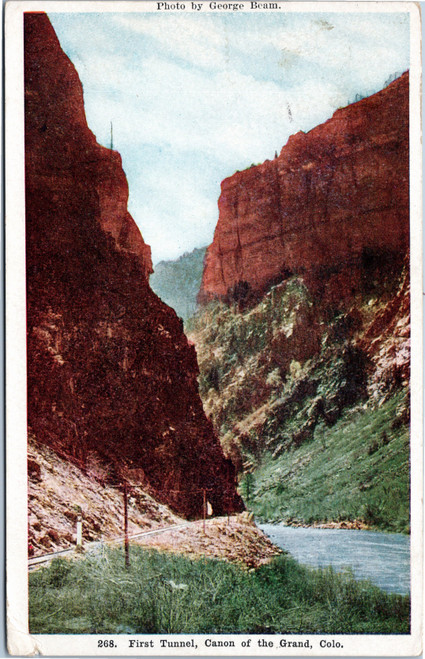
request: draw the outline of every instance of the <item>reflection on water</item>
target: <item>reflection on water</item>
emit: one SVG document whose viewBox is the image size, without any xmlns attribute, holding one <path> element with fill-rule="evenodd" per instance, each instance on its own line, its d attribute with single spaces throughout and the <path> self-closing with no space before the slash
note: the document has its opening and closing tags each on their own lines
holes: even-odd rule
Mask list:
<svg viewBox="0 0 425 659">
<path fill-rule="evenodd" d="M 257 525 L 268 535 L 275 544 L 289 552 L 299 563 L 317 567 L 333 566 L 335 570 L 340 571 L 349 566 L 357 579 L 369 579 L 385 591 L 403 594 L 410 593 L 410 537 L 400 534 L 390 534 L 378 532 L 338 529 L 302 528 L 268 524 Z"/>
</svg>

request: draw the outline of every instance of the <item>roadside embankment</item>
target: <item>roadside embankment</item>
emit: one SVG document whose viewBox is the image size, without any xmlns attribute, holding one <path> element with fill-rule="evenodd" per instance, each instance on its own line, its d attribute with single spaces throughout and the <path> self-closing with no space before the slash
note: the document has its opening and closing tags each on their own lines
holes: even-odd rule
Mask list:
<svg viewBox="0 0 425 659">
<path fill-rule="evenodd" d="M 202 556 L 220 559 L 233 563 L 238 563 L 250 568 L 255 568 L 268 563 L 276 556 L 283 552 L 271 542 L 255 524 L 247 513 L 242 514 L 205 520 L 205 528 L 202 520 L 194 522 L 185 528 L 177 529 L 172 529 L 163 533 L 144 537 L 137 539 L 137 543 L 161 550 L 185 555 L 189 557 L 198 557 Z"/>
</svg>

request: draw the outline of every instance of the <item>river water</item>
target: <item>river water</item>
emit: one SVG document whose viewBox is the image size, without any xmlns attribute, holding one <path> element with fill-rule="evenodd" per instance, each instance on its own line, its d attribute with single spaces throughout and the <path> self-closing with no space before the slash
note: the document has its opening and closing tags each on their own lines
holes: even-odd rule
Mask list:
<svg viewBox="0 0 425 659">
<path fill-rule="evenodd" d="M 387 592 L 406 594 L 410 592 L 410 537 L 400 534 L 356 530 L 336 529 L 307 528 L 268 524 L 257 524 L 276 545 L 289 552 L 299 563 L 315 567 L 323 567 L 331 565 L 336 571 L 341 571 L 350 566 L 356 579 L 368 579 Z"/>
</svg>

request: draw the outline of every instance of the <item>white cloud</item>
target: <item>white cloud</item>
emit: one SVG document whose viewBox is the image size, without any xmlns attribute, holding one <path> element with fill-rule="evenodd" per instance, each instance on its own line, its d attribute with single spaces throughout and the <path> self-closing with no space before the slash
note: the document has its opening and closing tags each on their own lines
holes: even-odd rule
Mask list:
<svg viewBox="0 0 425 659">
<path fill-rule="evenodd" d="M 114 127 L 114 147 L 121 152 L 130 188 L 130 210 L 141 227 L 145 240 L 153 247 L 154 259 L 168 258 L 211 241 L 217 216 L 218 182 L 235 171 L 272 157 L 286 142 L 289 136 L 301 129 L 306 131 L 330 117 L 336 108 L 354 99 L 355 94 L 372 93 L 380 88 L 391 73 L 407 68 L 409 54 L 407 25 L 400 15 L 297 14 L 247 15 L 187 14 L 173 15 L 143 14 L 51 15 L 62 45 L 76 66 L 83 83 L 88 124 L 99 140 L 108 146 L 111 120 Z"/>
<path fill-rule="evenodd" d="M 226 64 L 225 52 L 226 48 L 225 36 L 213 18 L 202 15 L 200 21 L 191 14 L 178 16 L 150 15 L 128 16 L 124 14 L 115 18 L 116 22 L 131 33 L 154 39 L 164 52 L 174 58 L 180 58 L 196 66 L 211 69 L 223 68 Z"/>
<path fill-rule="evenodd" d="M 85 94 L 91 125 L 109 125 L 110 120 L 114 121 L 116 140 L 121 134 L 121 143 L 132 143 L 136 140 L 145 143 L 151 143 L 184 151 L 203 150 L 226 158 L 249 158 L 252 150 L 261 158 L 261 151 L 269 149 L 270 135 L 277 130 L 282 133 L 290 126 L 286 108 L 289 95 L 274 83 L 258 81 L 234 71 L 215 73 L 208 77 L 195 70 L 186 70 L 167 60 L 151 57 L 143 62 L 138 70 L 130 72 L 121 82 L 121 100 L 115 94 L 106 94 L 101 103 Z M 274 137 L 273 144 L 277 148 L 282 138 L 276 143 Z"/>
</svg>

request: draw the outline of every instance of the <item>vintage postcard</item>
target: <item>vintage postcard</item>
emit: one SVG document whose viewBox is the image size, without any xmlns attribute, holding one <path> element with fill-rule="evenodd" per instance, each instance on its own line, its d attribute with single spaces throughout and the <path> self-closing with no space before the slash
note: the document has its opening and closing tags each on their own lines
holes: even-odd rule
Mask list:
<svg viewBox="0 0 425 659">
<path fill-rule="evenodd" d="M 8 649 L 13 656 L 413 656 L 422 652 L 422 287 L 420 70 L 420 8 L 411 2 L 291 2 L 182 0 L 135 2 L 9 1 L 6 10 L 7 521 Z"/>
</svg>

